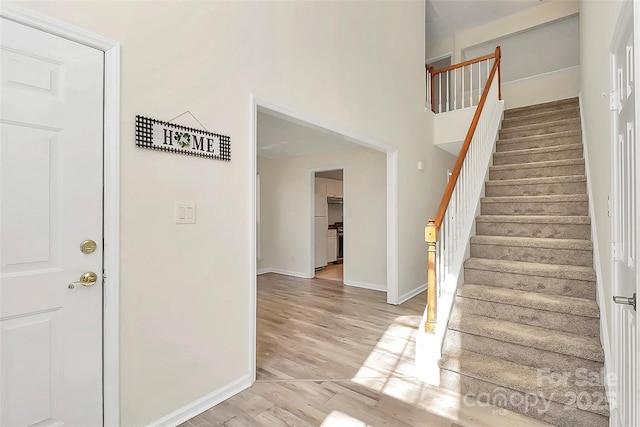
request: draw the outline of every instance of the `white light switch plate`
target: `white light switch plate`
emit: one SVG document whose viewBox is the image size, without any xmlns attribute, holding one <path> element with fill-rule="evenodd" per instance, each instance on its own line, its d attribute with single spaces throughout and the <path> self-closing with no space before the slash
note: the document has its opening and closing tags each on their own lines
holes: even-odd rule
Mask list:
<svg viewBox="0 0 640 427">
<path fill-rule="evenodd" d="M 175 202 L 175 224 L 196 224 L 196 207 L 195 202 Z"/>
</svg>

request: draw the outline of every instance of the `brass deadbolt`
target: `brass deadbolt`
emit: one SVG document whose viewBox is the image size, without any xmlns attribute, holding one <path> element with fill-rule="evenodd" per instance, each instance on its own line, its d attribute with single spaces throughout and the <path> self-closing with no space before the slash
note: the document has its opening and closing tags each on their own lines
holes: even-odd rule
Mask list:
<svg viewBox="0 0 640 427">
<path fill-rule="evenodd" d="M 96 250 L 97 246 L 96 242 L 92 240 L 86 240 L 81 243 L 80 247 L 81 251 L 85 254 L 90 254 L 94 252 Z"/>
</svg>

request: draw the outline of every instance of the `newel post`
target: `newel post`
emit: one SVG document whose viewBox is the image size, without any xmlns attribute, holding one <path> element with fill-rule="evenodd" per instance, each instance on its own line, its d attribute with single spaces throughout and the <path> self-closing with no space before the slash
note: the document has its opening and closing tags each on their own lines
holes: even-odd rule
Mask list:
<svg viewBox="0 0 640 427">
<path fill-rule="evenodd" d="M 428 67 L 428 78 L 430 78 L 430 95 L 431 105 L 431 109 L 435 114 L 434 99 L 434 86 L 433 88 L 434 82 L 434 77 L 435 77 L 433 73 L 435 69 L 433 67 L 429 66 Z"/>
<path fill-rule="evenodd" d="M 437 293 L 436 290 L 436 252 L 437 230 L 436 222 L 433 220 L 429 220 L 425 230 L 425 237 L 428 247 L 428 267 L 427 290 L 427 320 L 425 324 L 425 332 L 435 333 L 437 317 L 436 312 Z"/>
<path fill-rule="evenodd" d="M 501 58 L 501 50 L 500 46 L 497 46 L 495 52 L 496 60 L 498 63 L 498 72 L 497 70 L 498 76 L 498 88 L 499 100 L 502 100 L 501 89 L 501 74 L 500 72 L 501 66 L 500 62 Z"/>
</svg>

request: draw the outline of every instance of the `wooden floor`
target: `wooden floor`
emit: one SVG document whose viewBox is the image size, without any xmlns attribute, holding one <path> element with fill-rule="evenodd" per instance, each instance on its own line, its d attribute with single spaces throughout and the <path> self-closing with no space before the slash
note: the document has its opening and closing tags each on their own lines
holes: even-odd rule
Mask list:
<svg viewBox="0 0 640 427">
<path fill-rule="evenodd" d="M 258 275 L 257 350 L 257 381 L 252 387 L 184 423 L 182 427 L 227 426 L 311 426 L 336 427 L 365 426 L 476 427 L 525 427 L 547 425 L 510 412 L 476 404 L 466 405 L 460 395 L 423 384 L 413 377 L 414 369 L 415 334 L 425 302 L 424 292 L 398 307 L 386 304 L 386 293 L 345 286 L 336 281 L 317 279 L 302 279 L 274 274 Z"/>
<path fill-rule="evenodd" d="M 315 272 L 315 278 L 317 279 L 334 280 L 338 281 L 343 282 L 343 264 L 329 264 L 322 269 Z"/>
</svg>

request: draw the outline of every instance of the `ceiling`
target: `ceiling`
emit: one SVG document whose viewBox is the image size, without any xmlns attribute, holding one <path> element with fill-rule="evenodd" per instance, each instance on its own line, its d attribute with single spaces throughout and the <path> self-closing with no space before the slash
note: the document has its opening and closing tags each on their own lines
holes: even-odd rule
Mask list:
<svg viewBox="0 0 640 427">
<path fill-rule="evenodd" d="M 426 0 L 426 43 L 431 44 L 453 36 L 455 32 L 473 27 L 520 11 L 540 4 L 541 0 Z"/>
<path fill-rule="evenodd" d="M 257 117 L 257 156 L 271 159 L 302 155 L 316 152 L 329 151 L 357 147 L 355 143 L 349 142 L 343 135 L 309 123 L 263 108 L 259 106 Z"/>
</svg>

